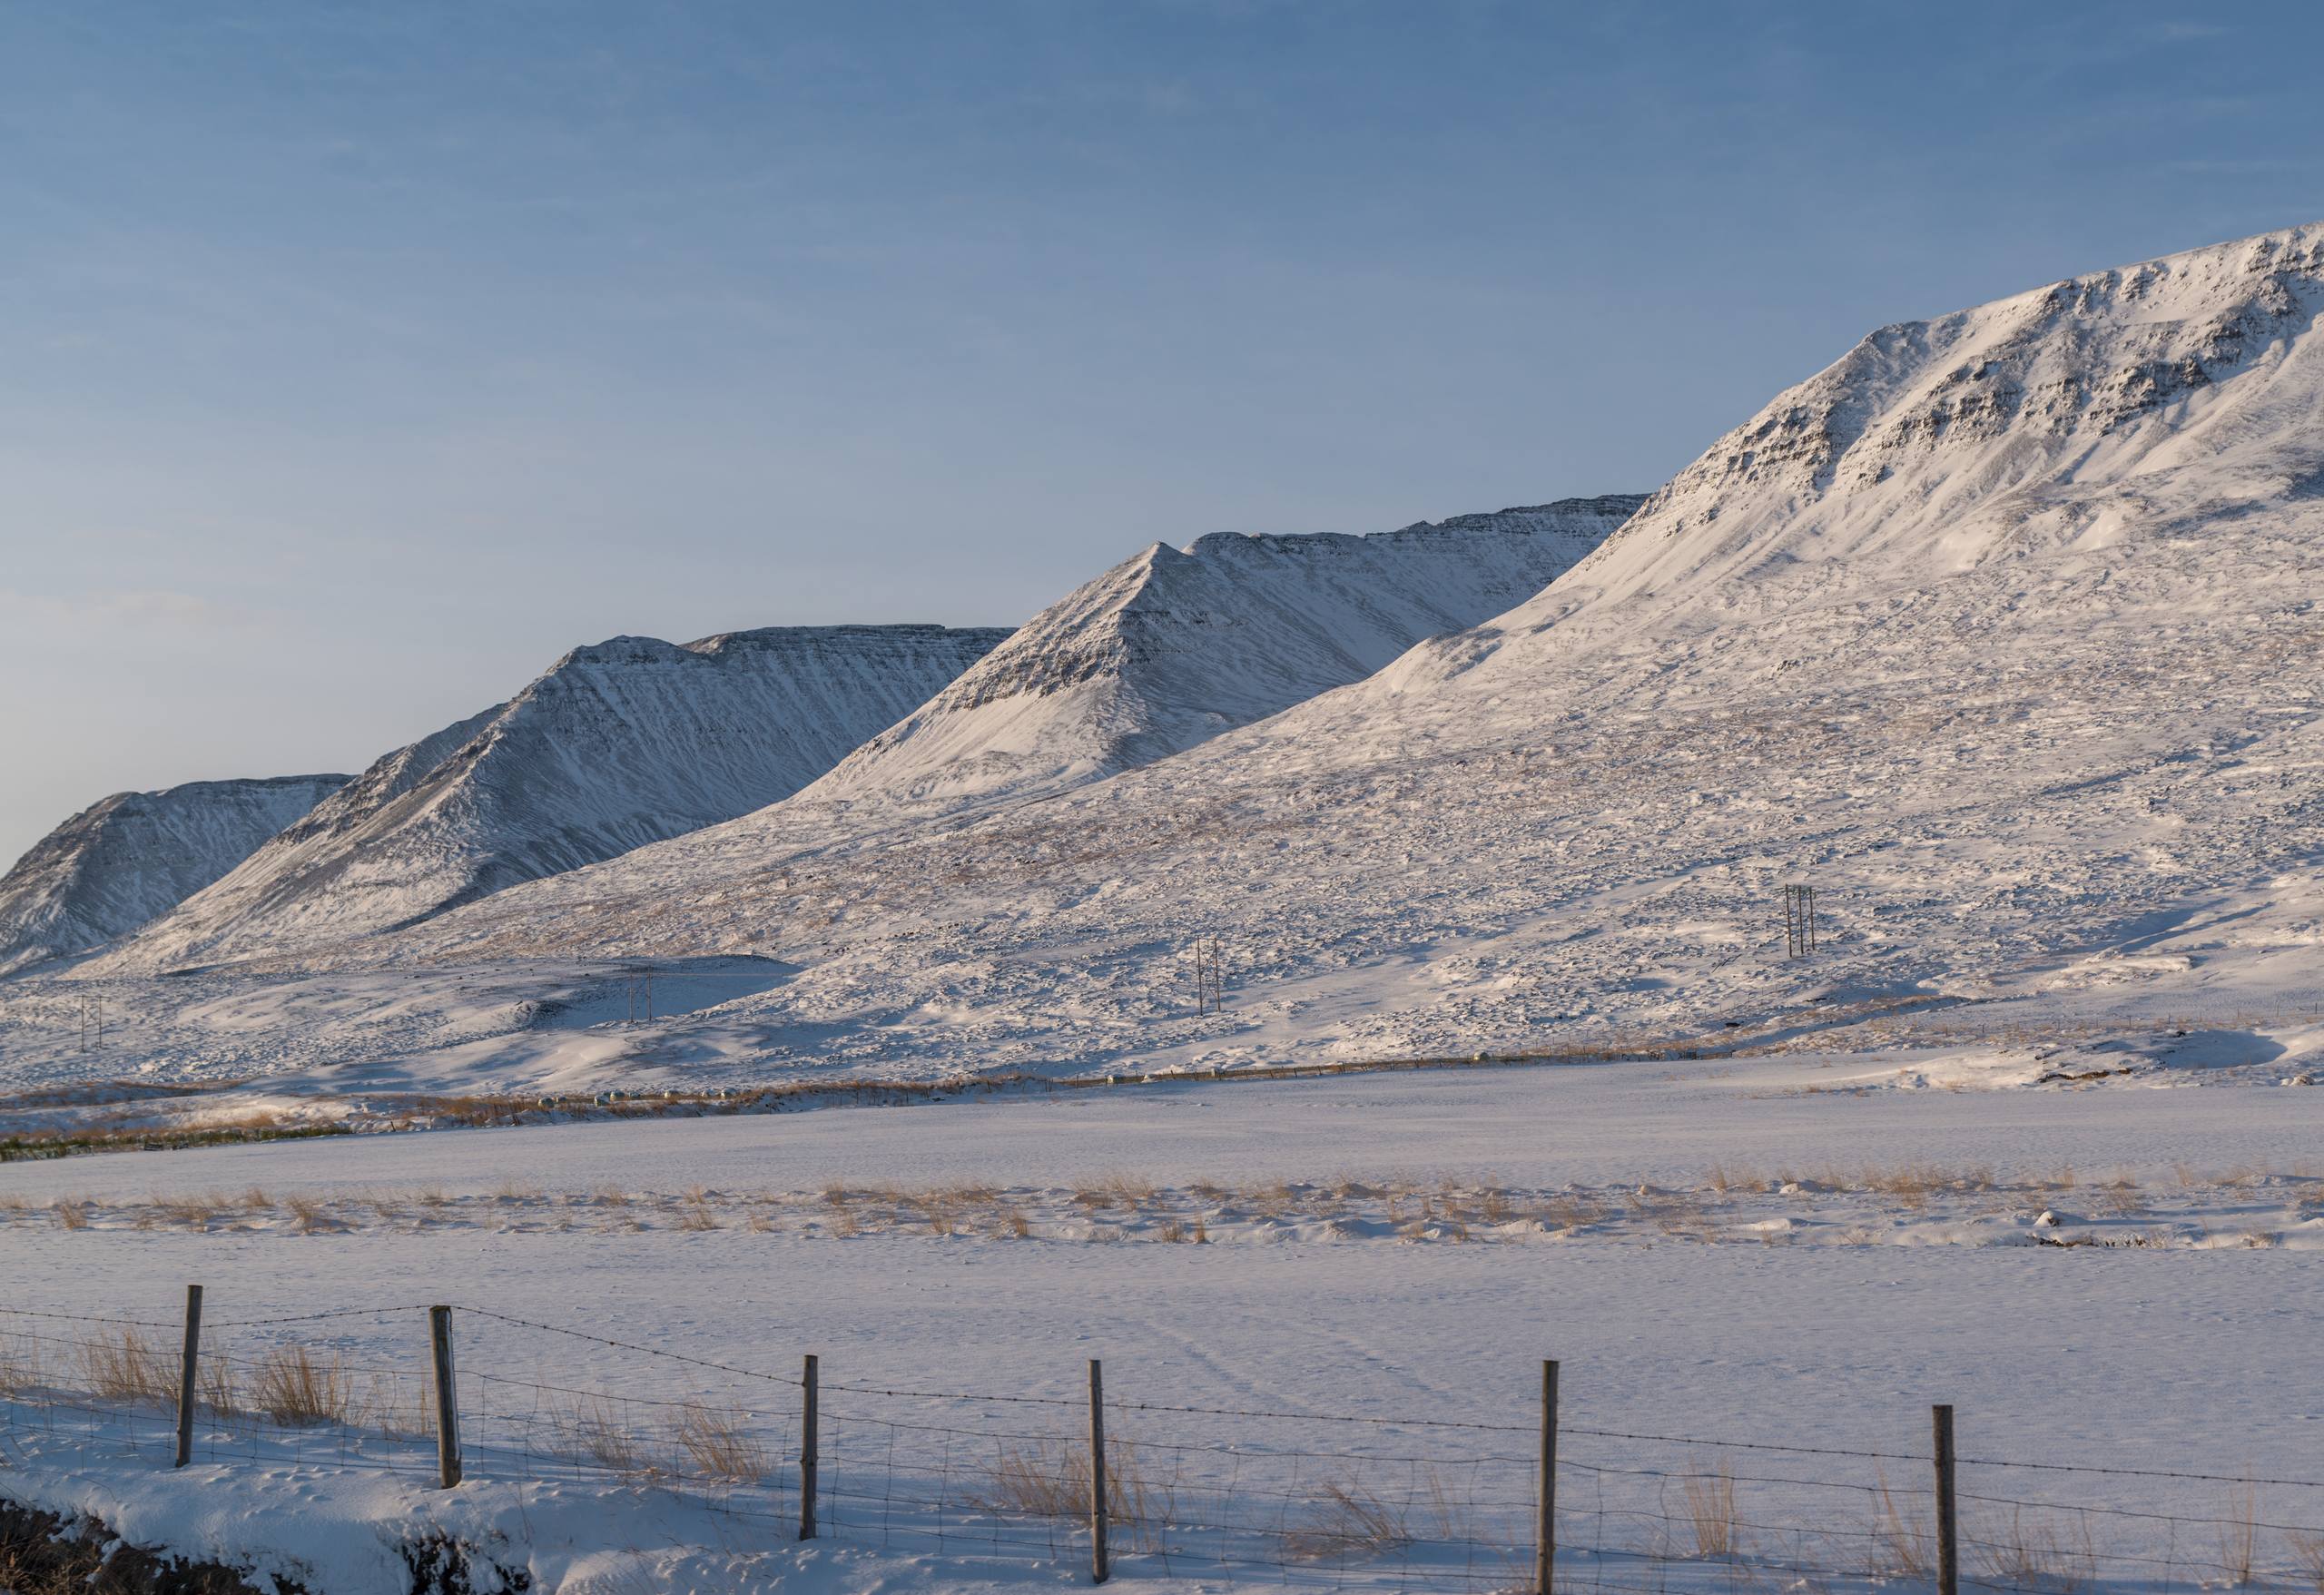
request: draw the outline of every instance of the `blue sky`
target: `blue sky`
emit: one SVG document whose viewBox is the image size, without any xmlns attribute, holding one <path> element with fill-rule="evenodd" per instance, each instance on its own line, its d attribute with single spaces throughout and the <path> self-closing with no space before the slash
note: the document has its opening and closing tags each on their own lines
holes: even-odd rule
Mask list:
<svg viewBox="0 0 2324 1595">
<path fill-rule="evenodd" d="M 2313 83 L 2324 15 L 2313 5 L 1973 5 L 1012 4 L 137 4 L 15 0 L 0 26 L 0 859 L 105 792 L 227 775 L 347 768 L 508 694 L 569 645 L 627 631 L 684 639 L 734 626 L 844 621 L 1014 622 L 1142 545 L 1218 531 L 1360 531 L 1558 496 L 1650 488 L 1770 396 L 1884 322 L 1939 312 L 2086 271 L 2324 215 L 2324 117 Z"/>
</svg>

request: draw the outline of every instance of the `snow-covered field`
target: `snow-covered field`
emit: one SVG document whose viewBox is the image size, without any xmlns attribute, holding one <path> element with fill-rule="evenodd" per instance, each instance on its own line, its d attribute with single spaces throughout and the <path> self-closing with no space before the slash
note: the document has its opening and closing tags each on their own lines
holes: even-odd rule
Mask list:
<svg viewBox="0 0 2324 1595">
<path fill-rule="evenodd" d="M 196 1467 L 165 1471 L 166 1410 L 82 1420 L 21 1393 L 12 1406 L 10 1492 L 93 1510 L 191 1551 L 325 1569 L 329 1589 L 400 1589 L 392 1544 L 432 1522 L 556 1588 L 753 1588 L 778 1575 L 847 1590 L 1072 1579 L 1079 1561 L 1070 1526 L 987 1510 L 998 1457 L 1075 1431 L 1087 1357 L 1103 1357 L 1116 1424 L 1180 1491 L 1173 1578 L 1513 1588 L 1524 1568 L 1479 1568 L 1467 1535 L 1522 1529 L 1540 1358 L 1562 1362 L 1566 1521 L 1569 1578 L 1606 1587 L 1723 1588 L 1808 1559 L 1836 1588 L 1865 1571 L 1840 1551 L 1876 1517 L 1878 1483 L 1918 1511 L 1930 1402 L 1955 1403 L 1966 1457 L 2264 1479 L 2313 1477 L 2324 1278 L 2314 1257 L 2324 1092 L 2253 1084 L 2014 1092 L 1824 1090 L 1850 1063 L 1804 1057 L 1760 1063 L 1550 1068 L 1265 1084 L 1194 1083 L 939 1106 L 391 1137 L 0 1167 L 11 1308 L 171 1322 L 185 1282 L 204 1283 L 212 1323 L 381 1309 L 214 1333 L 213 1343 L 254 1367 L 290 1344 L 419 1383 L 427 1303 L 456 1303 L 478 1482 L 448 1497 L 428 1489 L 427 1440 L 206 1422 Z M 2160 1550 L 2147 1519 L 2040 1511 L 2062 1578 L 2090 1531 L 2091 1575 L 2118 1588 L 2171 1584 L 2129 1554 L 2174 1556 L 2177 1583 L 2221 1582 L 2218 1525 L 2241 1509 L 2232 1482 L 1970 1468 L 1965 1492 L 2204 1520 Z M 591 1414 L 653 1433 L 656 1401 L 702 1403 L 753 1431 L 765 1481 L 711 1487 L 676 1463 L 611 1476 L 574 1459 Z M 1291 1556 L 1337 1482 L 1411 1510 L 1415 1454 L 1436 1459 L 1427 1491 L 1449 1492 L 1444 1543 Z M 822 1356 L 839 1536 L 804 1551 L 791 1543 L 797 1391 L 733 1369 L 793 1378 L 805 1352 Z M 1717 1475 L 1723 1462 L 1754 1533 L 1728 1562 L 1696 1555 L 1681 1484 L 1613 1470 Z M 2266 1485 L 2260 1522 L 2319 1523 L 2316 1492 Z M 1623 1440 L 1632 1433 L 1878 1452 L 1890 1461 Z M 2297 1544 L 2270 1529 L 2259 1553 L 2277 1577 L 2298 1572 Z M 1030 1407 L 870 1393 L 895 1390 L 1049 1398 Z M 1128 1549 L 1124 1581 L 1165 1579 L 1161 1555 Z M 115 1334 L 119 1329 L 16 1318 L 31 1333 Z M 1198 1531 L 1236 1499 L 1235 1533 Z M 1204 1566 L 1265 1551 L 1279 1567 Z M 1139 1403 L 1282 1416 L 1136 1411 Z"/>
</svg>

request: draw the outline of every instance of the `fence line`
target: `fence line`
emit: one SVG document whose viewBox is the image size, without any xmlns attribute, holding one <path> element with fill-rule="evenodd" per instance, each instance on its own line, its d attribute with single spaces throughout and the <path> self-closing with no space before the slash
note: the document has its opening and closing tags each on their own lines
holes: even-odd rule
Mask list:
<svg viewBox="0 0 2324 1595">
<path fill-rule="evenodd" d="M 0 1452 L 20 1470 L 64 1454 L 113 1454 L 153 1466 L 360 1468 L 457 1487 L 466 1481 L 590 1485 L 652 1491 L 714 1518 L 723 1542 L 773 1546 L 808 1537 L 1001 1564 L 1067 1564 L 1100 1581 L 1114 1572 L 1333 1589 L 1709 1595 L 1776 1580 L 1832 1595 L 1913 1587 L 2020 1595 L 2194 1591 L 2286 1580 L 2324 1589 L 2323 1480 L 1951 1456 L 1944 1421 L 1931 1453 L 1759 1442 L 1569 1425 L 1557 1420 L 1555 1364 L 1512 1405 L 1534 1408 L 1535 1423 L 1173 1404 L 1099 1394 L 1093 1365 L 1090 1398 L 883 1387 L 755 1369 L 478 1308 L 394 1305 L 198 1323 L 0 1308 Z M 543 1372 L 538 1335 L 623 1359 L 610 1371 Z M 2090 1500 L 2053 1495 L 2070 1478 L 2098 1489 Z M 320 1340 L 293 1338 L 299 1325 L 329 1326 Z M 2219 1490 L 2217 1511 L 2191 1497 Z"/>
</svg>

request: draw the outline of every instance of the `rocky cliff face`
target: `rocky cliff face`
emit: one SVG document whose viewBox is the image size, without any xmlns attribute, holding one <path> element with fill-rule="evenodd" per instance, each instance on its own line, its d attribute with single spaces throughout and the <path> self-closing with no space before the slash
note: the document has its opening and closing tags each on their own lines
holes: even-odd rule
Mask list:
<svg viewBox="0 0 2324 1595">
<path fill-rule="evenodd" d="M 382 758 L 333 798 L 108 960 L 113 967 L 133 969 L 261 956 L 407 925 L 525 880 L 578 867 L 776 802 L 823 773 L 859 743 L 940 689 L 1009 635 L 1000 630 L 903 625 L 778 628 L 728 634 L 682 645 L 628 636 L 574 650 L 512 700 Z"/>
<path fill-rule="evenodd" d="M 325 775 L 193 783 L 158 792 L 114 793 L 65 822 L 29 851 L 0 881 L 0 973 L 87 950 L 141 927 L 225 874 L 261 845 L 346 783 L 345 775 Z"/>
</svg>

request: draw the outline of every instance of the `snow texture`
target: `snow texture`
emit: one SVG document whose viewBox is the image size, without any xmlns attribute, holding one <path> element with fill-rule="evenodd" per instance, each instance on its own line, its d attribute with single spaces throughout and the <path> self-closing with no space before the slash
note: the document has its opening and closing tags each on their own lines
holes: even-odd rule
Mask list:
<svg viewBox="0 0 2324 1595">
<path fill-rule="evenodd" d="M 158 792 L 114 793 L 68 820 L 31 848 L 0 881 L 0 973 L 83 952 L 139 928 L 224 875 L 266 841 L 347 783 L 342 774 L 192 783 Z"/>
<path fill-rule="evenodd" d="M 852 747 L 953 678 L 1008 635 L 1000 629 L 845 625 L 772 628 L 720 635 L 682 645 L 626 635 L 572 651 L 512 700 L 382 758 L 325 804 L 122 951 L 115 965 L 143 970 L 271 952 L 414 923 L 521 881 L 575 868 L 777 801 L 822 773 Z"/>
<path fill-rule="evenodd" d="M 875 832 L 791 850 L 754 834 L 726 849 L 663 849 L 453 915 L 368 951 L 380 964 L 556 956 L 772 956 L 799 969 L 780 987 L 729 1003 L 677 1057 L 771 1071 L 835 1064 L 905 1072 L 1181 1060 L 1215 1064 L 1552 1045 L 1613 1032 L 1683 1033 L 1838 992 L 2092 1005 L 2280 1001 L 2313 987 L 2324 690 L 2315 596 L 2323 586 L 2324 227 L 2306 227 L 2075 280 L 1934 321 L 1885 329 L 1713 446 L 1595 553 L 1494 624 L 1419 645 L 1368 679 L 1153 763 L 952 826 Z M 1817 884 L 1825 935 L 1815 960 L 1783 958 L 1778 887 Z M 1232 998 L 1225 1014 L 1196 1014 L 1182 983 L 1187 947 L 1218 935 Z M 2168 942 L 2175 969 L 2140 960 Z"/>
<path fill-rule="evenodd" d="M 1613 495 L 1457 517 L 1369 537 L 1208 535 L 1180 550 L 1157 543 L 1050 606 L 927 704 L 857 751 L 803 795 L 807 802 L 1020 800 L 1144 764 L 1370 674 L 1423 638 L 1472 625 L 1532 595 L 1596 547 L 1644 502 L 1643 496 Z"/>
</svg>

